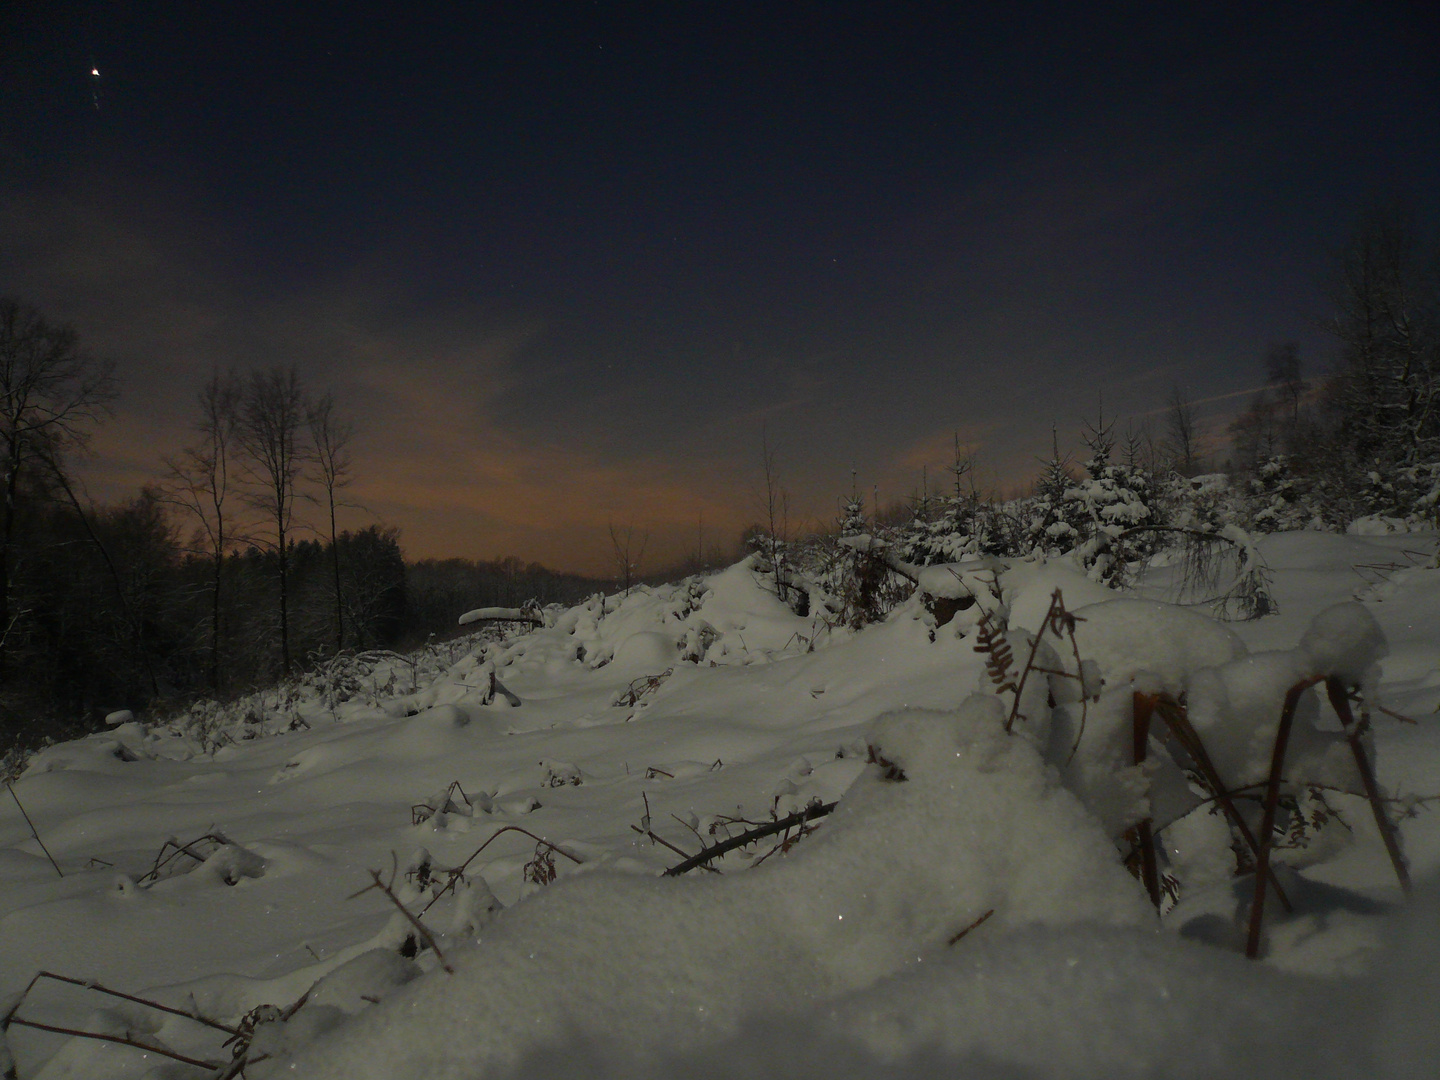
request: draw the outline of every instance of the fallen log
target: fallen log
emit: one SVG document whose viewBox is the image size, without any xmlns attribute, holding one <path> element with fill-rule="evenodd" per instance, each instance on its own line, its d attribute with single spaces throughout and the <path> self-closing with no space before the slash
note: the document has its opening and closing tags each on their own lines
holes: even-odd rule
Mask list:
<svg viewBox="0 0 1440 1080">
<path fill-rule="evenodd" d="M 487 607 L 472 610 L 460 615 L 457 624 L 462 626 L 480 622 L 504 621 L 527 622 L 542 627 L 545 623 L 543 615 L 537 607 L 506 608 L 500 607 Z"/>
</svg>

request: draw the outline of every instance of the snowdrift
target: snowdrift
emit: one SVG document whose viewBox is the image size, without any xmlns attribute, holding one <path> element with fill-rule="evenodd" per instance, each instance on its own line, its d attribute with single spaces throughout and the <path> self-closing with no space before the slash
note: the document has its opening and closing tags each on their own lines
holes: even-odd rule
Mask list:
<svg viewBox="0 0 1440 1080">
<path fill-rule="evenodd" d="M 1404 557 L 1398 539 L 1304 535 L 1265 539 L 1281 614 L 1253 624 L 1222 624 L 1192 610 L 1104 591 L 1062 560 L 956 571 L 981 600 L 941 626 L 915 598 L 882 623 L 854 632 L 795 615 L 749 561 L 715 575 L 527 617 L 524 633 L 474 638 L 418 657 L 357 656 L 245 706 L 165 726 L 130 722 L 39 754 L 14 788 L 62 878 L 19 813 L 0 817 L 0 991 L 13 996 L 43 967 L 128 992 L 242 1032 L 236 1040 L 188 1017 L 46 979 L 27 993 L 5 1038 L 21 1078 L 206 1076 L 160 1050 L 224 1068 L 239 1047 L 249 1076 L 433 1078 L 515 1075 L 932 1075 L 941 1069 L 979 1076 L 1433 1075 L 1436 1045 L 1413 995 L 1440 970 L 1433 928 L 1440 836 L 1425 809 L 1440 757 L 1432 726 L 1392 723 L 1378 708 L 1425 718 L 1440 702 L 1440 569 Z M 1322 692 L 1307 690 L 1296 708 L 1272 863 L 1294 911 L 1266 908 L 1262 962 L 1240 956 L 1254 874 L 1237 876 L 1236 834 L 1184 752 L 1157 726 L 1137 761 L 1133 722 L 1137 693 L 1183 706 L 1244 818 L 1256 828 L 1283 699 L 1299 680 L 1340 677 L 1373 712 L 1368 730 L 1351 740 Z M 1379 764 L 1420 898 L 1405 906 L 1362 792 L 1355 741 Z M 685 854 L 792 811 L 834 802 L 834 813 L 672 879 L 657 875 Z M 1127 861 L 1141 825 L 1152 830 L 1164 891 L 1159 912 Z M 25 1023 L 131 1038 L 157 1050 L 47 1033 Z M 1356 560 L 1391 569 L 1356 590 Z M 1000 686 L 1002 644 L 1022 685 Z"/>
</svg>

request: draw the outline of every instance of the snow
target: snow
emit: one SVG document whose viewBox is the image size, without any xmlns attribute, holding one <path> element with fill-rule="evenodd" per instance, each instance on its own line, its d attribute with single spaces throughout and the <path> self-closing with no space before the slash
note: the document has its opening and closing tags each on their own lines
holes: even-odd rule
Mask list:
<svg viewBox="0 0 1440 1080">
<path fill-rule="evenodd" d="M 34 757 L 14 792 L 66 876 L 58 877 L 8 794 L 0 805 L 0 997 L 11 997 L 42 967 L 236 1023 L 254 1008 L 274 1006 L 252 1043 L 249 1077 L 740 1076 L 1220 1077 L 1429 1077 L 1440 1059 L 1429 1008 L 1439 967 L 1440 827 L 1424 802 L 1400 825 L 1417 895 L 1405 905 L 1358 787 L 1353 758 L 1322 692 L 1302 696 L 1288 758 L 1295 783 L 1323 784 L 1329 823 L 1275 854 L 1295 911 L 1266 906 L 1266 959 L 1247 962 L 1235 947 L 1252 879 L 1234 877 L 1230 831 L 1187 781 L 1183 760 L 1156 724 L 1144 766 L 1133 764 L 1132 692 L 1181 695 L 1228 788 L 1263 779 L 1284 693 L 1300 679 L 1331 672 L 1420 725 L 1373 714 L 1367 746 L 1390 793 L 1434 795 L 1440 743 L 1432 715 L 1440 701 L 1440 568 L 1403 552 L 1435 547 L 1434 533 L 1369 536 L 1291 533 L 1260 538 L 1281 614 L 1231 625 L 1143 597 L 1118 597 L 1065 558 L 925 568 L 922 585 L 964 580 L 1007 625 L 1018 668 L 1058 588 L 1072 613 L 1086 684 L 1051 673 L 1031 676 L 1014 734 L 1004 731 L 1012 694 L 994 686 L 974 645 L 978 610 L 938 628 L 917 597 L 860 632 L 793 614 L 749 559 L 715 575 L 588 601 L 498 640 L 495 632 L 413 658 L 372 657 L 232 714 L 172 727 L 129 720 Z M 198 1058 L 228 1060 L 217 1031 L 80 989 L 42 981 L 18 1013 L 41 1023 L 136 1033 Z M 12 1026 L 5 1037 L 20 1077 L 186 1077 L 204 1073 L 124 1047 Z M 776 836 L 677 879 L 657 876 L 681 857 L 642 834 L 645 829 L 688 852 L 758 821 L 838 799 L 836 809 L 784 852 Z M 1129 826 L 1151 816 L 1179 893 L 1159 917 L 1122 861 Z M 431 930 L 455 973 L 447 973 L 386 896 L 370 886 L 372 868 Z M 1077 670 L 1069 639 L 1044 633 L 1036 658 L 1056 672 Z M 146 878 L 167 839 L 195 850 Z M 447 875 L 488 842 L 456 888 L 435 898 Z"/>
<path fill-rule="evenodd" d="M 1348 685 L 1374 687 L 1378 682 L 1378 663 L 1389 653 L 1384 634 L 1375 618 L 1358 602 L 1351 601 L 1334 605 L 1319 613 L 1301 638 L 1300 646 L 1312 659 L 1317 673 L 1339 676 Z"/>
<path fill-rule="evenodd" d="M 1314 658 L 1304 650 L 1261 652 L 1227 664 L 1197 672 L 1190 685 L 1190 720 L 1202 737 L 1220 775 L 1235 786 L 1258 784 L 1269 775 L 1271 752 L 1286 695 L 1292 686 L 1307 680 L 1316 673 Z M 1321 732 L 1317 726 L 1321 713 L 1317 695 L 1312 691 L 1300 697 L 1286 755 L 1292 771 L 1313 781 L 1358 789 L 1359 782 L 1342 736 L 1337 732 Z"/>
<path fill-rule="evenodd" d="M 1110 687 L 1133 681 L 1142 671 L 1161 688 L 1175 694 L 1183 693 L 1189 672 L 1229 661 L 1245 653 L 1244 642 L 1228 627 L 1193 610 L 1159 602 L 1139 599 L 1113 599 L 1074 610 L 1077 620 L 1075 636 L 1081 657 L 1095 662 Z"/>
<path fill-rule="evenodd" d="M 570 1034 L 614 1039 L 636 1053 L 687 1048 L 736 1031 L 742 1018 L 852 991 L 916 963 L 987 910 L 996 911 L 991 934 L 1079 922 L 1138 926 L 1155 919 L 1112 856 L 1106 839 L 1070 795 L 1057 787 L 1027 743 L 1005 736 L 995 698 L 977 696 L 952 715 L 912 710 L 886 716 L 871 731 L 876 752 L 905 770 L 903 783 L 867 773 L 851 788 L 830 823 L 791 858 L 739 875 L 671 882 L 612 873 L 585 874 L 556 884 L 494 923 L 450 979 L 428 979 L 297 1057 L 294 1070 L 311 1077 L 463 1077 Z"/>
</svg>

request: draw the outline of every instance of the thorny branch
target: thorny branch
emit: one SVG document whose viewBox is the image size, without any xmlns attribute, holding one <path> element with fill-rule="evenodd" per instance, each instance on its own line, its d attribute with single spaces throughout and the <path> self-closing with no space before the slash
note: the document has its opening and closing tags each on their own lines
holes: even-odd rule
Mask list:
<svg viewBox="0 0 1440 1080">
<path fill-rule="evenodd" d="M 37 830 L 14 789 L 13 783 L 7 781 L 6 786 L 22 815 L 34 838 L 59 876 L 63 879 L 64 875 L 53 856 L 40 838 Z"/>
<path fill-rule="evenodd" d="M 763 837 L 775 834 L 827 815 L 835 809 L 837 802 L 823 803 L 816 802 L 801 810 L 774 821 L 756 827 L 710 846 L 679 864 L 666 870 L 662 876 L 678 876 L 711 860 Z"/>
</svg>

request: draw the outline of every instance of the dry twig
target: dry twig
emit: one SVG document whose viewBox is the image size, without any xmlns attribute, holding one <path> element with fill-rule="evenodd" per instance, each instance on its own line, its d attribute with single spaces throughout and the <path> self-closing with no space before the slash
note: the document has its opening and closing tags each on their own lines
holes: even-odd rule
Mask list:
<svg viewBox="0 0 1440 1080">
<path fill-rule="evenodd" d="M 166 840 L 158 851 L 151 869 L 135 881 L 137 885 L 151 884 L 159 880 L 163 871 L 182 855 L 188 856 L 195 861 L 197 865 L 202 863 L 217 850 L 229 844 L 230 840 L 223 833 L 211 832 L 183 844 L 173 837 Z M 213 849 L 203 854 L 196 850 L 201 844 L 214 844 Z"/>
<path fill-rule="evenodd" d="M 1258 958 L 1266 886 L 1270 878 L 1269 860 L 1272 847 L 1276 814 L 1283 775 L 1284 759 L 1296 709 L 1303 693 L 1322 680 L 1323 676 L 1315 676 L 1291 686 L 1285 698 L 1272 752 L 1271 770 L 1267 782 L 1257 858 L 1257 869 L 1249 922 L 1246 953 L 1249 958 Z"/>
<path fill-rule="evenodd" d="M 184 1018 L 228 1034 L 233 1038 L 241 1034 L 240 1029 L 209 1018 L 196 1011 L 188 1011 L 168 1006 L 152 1000 L 108 988 L 95 981 L 79 979 L 42 970 L 33 977 L 0 1021 L 0 1032 L 14 1025 L 64 1035 L 129 1046 L 212 1071 L 222 1069 L 222 1063 L 205 1061 L 180 1054 L 164 1046 L 133 1039 L 128 1031 L 124 1035 L 105 1034 L 32 1021 L 17 1015 L 31 990 L 40 980 L 50 980 L 103 994 L 164 1013 Z"/>
<path fill-rule="evenodd" d="M 6 1026 L 17 1025 L 51 1033 L 129 1046 L 166 1057 L 180 1062 L 213 1071 L 223 1068 L 222 1063 L 192 1058 L 178 1053 L 160 1045 L 142 1042 L 124 1035 L 111 1035 L 40 1023 L 12 1015 L 8 1019 Z"/>
<path fill-rule="evenodd" d="M 483 843 L 459 866 L 448 871 L 450 880 L 436 893 L 419 913 L 422 917 L 441 897 L 452 890 L 458 881 L 463 880 L 464 872 L 475 859 L 499 836 L 508 832 L 518 832 L 534 840 L 578 865 L 582 863 L 582 859 L 561 848 L 549 841 L 517 825 L 508 825 L 499 829 Z"/>
<path fill-rule="evenodd" d="M 394 893 L 391 885 L 384 882 L 379 871 L 371 869 L 369 873 L 373 883 L 351 895 L 348 899 L 354 899 L 373 889 L 381 891 L 412 925 L 421 938 L 433 951 L 445 971 L 450 974 L 454 974 L 454 969 L 446 959 L 435 938 L 414 913 L 410 912 Z M 391 884 L 395 876 L 395 868 L 392 867 Z"/>
<path fill-rule="evenodd" d="M 986 911 L 965 927 L 952 936 L 947 943 L 952 946 L 956 944 L 968 934 L 988 920 L 995 913 L 993 908 Z"/>
</svg>

